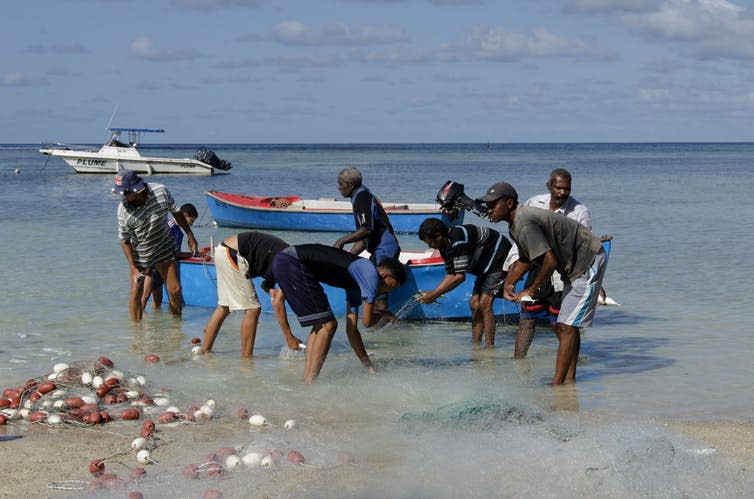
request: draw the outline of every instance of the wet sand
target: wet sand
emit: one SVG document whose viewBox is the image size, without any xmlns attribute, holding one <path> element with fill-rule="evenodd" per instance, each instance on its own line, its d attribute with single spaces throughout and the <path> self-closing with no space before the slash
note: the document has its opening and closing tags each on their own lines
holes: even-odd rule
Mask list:
<svg viewBox="0 0 754 499">
<path fill-rule="evenodd" d="M 24 432 L 21 427 L 0 429 L 0 434 L 5 438 L 19 434 L 21 438 L 0 441 L 0 467 L 4 479 L 0 497 L 67 497 L 90 496 L 125 497 L 129 492 L 146 488 L 154 490 L 156 481 L 162 481 L 174 497 L 177 492 L 170 484 L 184 483 L 180 473 L 182 467 L 217 448 L 219 442 L 236 440 L 240 426 L 237 420 L 225 419 L 206 423 L 210 428 L 193 425 L 182 425 L 162 428 L 158 433 L 160 439 L 151 456 L 159 465 L 139 465 L 129 445 L 140 429 L 141 421 L 117 422 L 95 428 L 30 426 Z M 697 441 L 700 449 L 714 449 L 715 460 L 720 464 L 733 470 L 743 483 L 751 483 L 754 490 L 754 422 L 721 421 L 700 423 L 667 423 L 673 431 Z M 73 487 L 84 486 L 93 479 L 87 468 L 91 460 L 106 458 L 106 470 L 127 480 L 126 486 L 113 491 L 93 492 L 86 490 L 57 490 L 47 487 L 55 482 Z M 200 479 L 191 484 L 192 496 L 199 497 L 207 489 L 224 489 L 225 497 L 248 496 L 249 491 L 240 492 L 234 487 L 232 474 L 224 480 Z M 347 469 L 342 474 L 332 470 L 302 470 L 317 481 L 326 480 L 325 476 L 335 473 L 333 485 L 347 479 Z M 143 466 L 148 471 L 142 488 L 138 482 L 127 482 L 131 469 Z M 147 490 L 143 496 L 151 497 Z"/>
</svg>

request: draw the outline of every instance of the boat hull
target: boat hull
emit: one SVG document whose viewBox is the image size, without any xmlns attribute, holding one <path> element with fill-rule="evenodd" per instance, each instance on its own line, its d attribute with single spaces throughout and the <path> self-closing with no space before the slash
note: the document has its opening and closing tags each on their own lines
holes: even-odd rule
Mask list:
<svg viewBox="0 0 754 499">
<path fill-rule="evenodd" d="M 332 200 L 302 200 L 294 196 L 274 198 L 234 194 L 211 191 L 204 194 L 212 216 L 218 226 L 256 229 L 335 232 L 352 232 L 355 226 L 351 203 Z M 390 221 L 396 233 L 416 233 L 423 220 L 430 217 L 441 218 L 447 225 L 455 225 L 463 223 L 463 211 L 455 219 L 443 213 L 439 208 L 432 204 L 414 205 L 393 209 L 386 205 L 386 211 L 390 217 Z M 273 202 L 282 200 L 292 200 L 288 206 L 275 206 Z M 261 200 L 271 200 L 267 205 Z"/>
<path fill-rule="evenodd" d="M 417 292 L 431 290 L 437 286 L 445 276 L 445 268 L 441 257 L 428 253 L 403 252 L 401 258 L 407 265 L 407 279 L 405 284 L 392 292 L 388 297 L 389 310 L 401 320 L 420 321 L 447 321 L 470 320 L 469 300 L 472 295 L 475 276 L 470 275 L 457 287 L 439 298 L 434 304 L 420 304 L 415 299 Z M 214 263 L 200 258 L 192 258 L 179 261 L 179 267 L 185 305 L 204 307 L 217 307 L 216 272 Z M 518 304 L 499 298 L 494 301 L 493 312 L 498 319 L 517 320 L 520 309 Z M 345 290 L 323 285 L 333 312 L 337 316 L 345 316 Z M 263 312 L 272 312 L 269 295 L 261 290 L 262 278 L 254 278 L 253 281 Z M 612 239 L 605 239 L 602 243 L 608 257 L 611 251 Z M 517 289 L 521 290 L 525 277 L 517 283 Z"/>
<path fill-rule="evenodd" d="M 444 265 L 439 257 L 432 264 L 407 266 L 408 274 L 406 283 L 388 296 L 389 310 L 401 320 L 422 321 L 446 321 L 470 319 L 469 300 L 472 294 L 474 280 L 473 275 L 462 284 L 432 304 L 420 304 L 414 299 L 418 290 L 430 290 L 435 288 L 445 275 Z M 179 262 L 184 303 L 191 306 L 210 307 L 217 307 L 216 272 L 213 262 L 205 262 L 200 259 L 187 259 Z M 323 285 L 333 312 L 336 316 L 345 316 L 346 299 L 344 290 Z M 519 308 L 517 304 L 501 299 L 495 299 L 493 310 L 496 316 L 510 318 L 519 316 Z M 263 312 L 272 312 L 269 295 L 261 290 L 262 278 L 254 278 L 253 281 Z M 288 308 L 289 315 L 293 312 Z"/>
<path fill-rule="evenodd" d="M 194 159 L 180 159 L 151 157 L 129 154 L 128 148 L 124 154 L 111 153 L 105 154 L 98 152 L 87 152 L 71 150 L 49 149 L 42 149 L 41 153 L 60 158 L 78 173 L 115 174 L 118 170 L 127 169 L 144 174 L 177 174 L 210 175 L 215 173 L 212 166 Z"/>
</svg>

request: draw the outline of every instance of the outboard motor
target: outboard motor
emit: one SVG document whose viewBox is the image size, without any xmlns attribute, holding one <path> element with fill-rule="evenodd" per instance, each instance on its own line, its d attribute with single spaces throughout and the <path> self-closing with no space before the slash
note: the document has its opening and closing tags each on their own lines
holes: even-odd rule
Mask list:
<svg viewBox="0 0 754 499">
<path fill-rule="evenodd" d="M 443 210 L 449 213 L 457 212 L 462 209 L 469 211 L 482 218 L 486 218 L 488 214 L 488 210 L 485 205 L 472 199 L 465 194 L 463 185 L 449 179 L 441 188 L 436 197 L 436 201 L 442 206 Z"/>
<path fill-rule="evenodd" d="M 214 168 L 221 170 L 228 170 L 232 167 L 230 162 L 221 159 L 212 151 L 208 149 L 200 148 L 195 153 L 194 158 L 199 161 L 208 164 Z"/>
</svg>

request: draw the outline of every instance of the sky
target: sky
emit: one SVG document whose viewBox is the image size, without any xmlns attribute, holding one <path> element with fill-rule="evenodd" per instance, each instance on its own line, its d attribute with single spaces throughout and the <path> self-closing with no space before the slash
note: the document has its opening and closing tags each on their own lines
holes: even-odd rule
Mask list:
<svg viewBox="0 0 754 499">
<path fill-rule="evenodd" d="M 168 133 L 142 142 L 179 143 L 432 143 L 754 141 L 754 10 L 752 2 L 717 0 L 37 0 L 6 3 L 0 30 L 0 143 L 104 142 L 109 126 L 163 128 Z"/>
</svg>

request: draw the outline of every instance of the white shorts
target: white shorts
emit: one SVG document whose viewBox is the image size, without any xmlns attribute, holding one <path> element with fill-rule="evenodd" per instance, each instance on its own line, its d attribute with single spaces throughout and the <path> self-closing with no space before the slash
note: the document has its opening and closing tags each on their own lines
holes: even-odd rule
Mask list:
<svg viewBox="0 0 754 499">
<path fill-rule="evenodd" d="M 218 305 L 227 306 L 232 311 L 238 310 L 257 309 L 261 307 L 254 287 L 250 279 L 246 277 L 249 267 L 248 262 L 233 250 L 219 243 L 215 249 L 215 263 L 217 278 Z"/>
<path fill-rule="evenodd" d="M 605 274 L 607 263 L 607 259 L 604 249 L 600 249 L 589 269 L 571 283 L 564 283 L 563 295 L 557 322 L 576 327 L 589 327 L 592 323 L 603 278 Z"/>
</svg>

